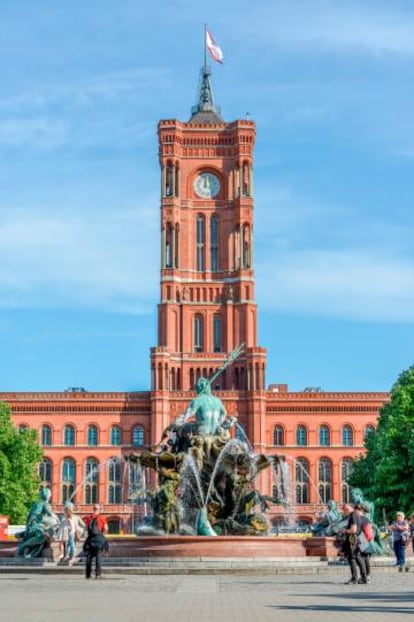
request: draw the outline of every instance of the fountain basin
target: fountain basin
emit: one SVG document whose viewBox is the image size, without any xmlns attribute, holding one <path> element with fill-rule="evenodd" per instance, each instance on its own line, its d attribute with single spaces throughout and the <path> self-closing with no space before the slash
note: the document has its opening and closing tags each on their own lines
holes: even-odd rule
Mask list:
<svg viewBox="0 0 414 622">
<path fill-rule="evenodd" d="M 206 558 L 249 559 L 317 557 L 336 557 L 338 553 L 334 538 L 322 537 L 302 537 L 285 535 L 273 537 L 225 536 L 210 537 L 165 535 L 167 536 L 124 536 L 108 537 L 110 545 L 108 558 L 143 559 L 179 558 L 198 560 Z M 8 558 L 15 557 L 17 552 L 17 541 L 1 542 L 0 551 L 0 558 Z M 58 542 L 53 542 L 52 547 L 55 559 L 58 559 Z"/>
<path fill-rule="evenodd" d="M 229 536 L 218 536 L 214 537 L 167 535 L 163 536 L 138 536 L 134 538 L 119 536 L 113 539 L 109 538 L 110 546 L 109 557 L 122 558 L 239 558 L 249 559 L 280 557 L 305 557 L 319 554 L 312 547 L 308 548 L 307 543 L 314 538 L 303 538 L 284 536 L 271 537 Z"/>
</svg>

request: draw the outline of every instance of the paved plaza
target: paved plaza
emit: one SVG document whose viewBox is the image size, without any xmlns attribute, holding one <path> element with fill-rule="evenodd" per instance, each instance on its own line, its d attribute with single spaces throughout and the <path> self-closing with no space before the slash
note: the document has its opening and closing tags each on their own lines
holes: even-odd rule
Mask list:
<svg viewBox="0 0 414 622">
<path fill-rule="evenodd" d="M 381 622 L 402 620 L 414 614 L 414 573 L 401 574 L 378 570 L 370 585 L 345 586 L 344 582 L 349 576 L 347 569 L 317 575 L 186 575 L 146 576 L 111 574 L 107 573 L 102 580 L 85 580 L 81 575 L 43 574 L 0 574 L 0 621 L 5 622 L 115 622 L 171 622 L 175 620 L 182 622 L 225 622 L 312 621 L 336 620 Z"/>
</svg>

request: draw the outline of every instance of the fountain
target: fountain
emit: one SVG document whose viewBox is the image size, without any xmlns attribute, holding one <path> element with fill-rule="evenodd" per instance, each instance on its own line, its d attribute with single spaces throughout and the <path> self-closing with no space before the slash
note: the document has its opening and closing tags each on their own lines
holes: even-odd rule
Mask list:
<svg viewBox="0 0 414 622">
<path fill-rule="evenodd" d="M 251 557 L 306 556 L 303 540 L 296 537 L 279 539 L 269 535 L 271 525 L 266 514 L 270 504 L 278 501 L 261 493 L 256 486 L 257 477 L 264 469 L 271 468 L 287 491 L 288 483 L 282 481 L 286 472 L 283 456 L 259 454 L 254 453 L 247 439 L 240 434 L 233 438 L 232 431 L 238 427 L 236 417 L 228 416 L 221 400 L 211 392 L 213 380 L 242 352 L 243 345 L 235 350 L 212 378 L 199 377 L 196 384 L 196 395 L 185 411 L 166 428 L 159 443 L 155 446 L 126 456 L 127 464 L 136 466 L 143 476 L 130 497 L 131 502 L 144 504 L 148 509 L 144 522 L 136 527 L 137 539 L 116 539 L 117 556 L 152 557 L 206 556 L 211 557 Z M 146 488 L 146 483 L 157 480 L 157 485 L 152 489 Z"/>
<path fill-rule="evenodd" d="M 228 416 L 220 399 L 211 393 L 211 381 L 201 376 L 196 383 L 196 396 L 183 414 L 169 425 L 155 451 L 146 450 L 126 457 L 129 463 L 139 466 L 142 473 L 151 470 L 157 474 L 158 484 L 154 490 L 146 490 L 143 485 L 135 496 L 152 508 L 152 512 L 143 525 L 137 527 L 138 542 L 139 556 L 158 557 L 165 556 L 254 557 L 314 556 L 335 557 L 339 554 L 337 537 L 344 525 L 345 520 L 333 501 L 329 501 L 327 512 L 320 512 L 320 520 L 311 527 L 313 538 L 291 534 L 281 538 L 269 537 L 270 525 L 266 515 L 270 503 L 281 503 L 290 509 L 296 505 L 293 496 L 294 490 L 285 456 L 255 454 L 246 439 L 232 438 L 231 433 L 237 419 Z M 261 494 L 254 484 L 258 474 L 265 468 L 272 469 L 278 500 Z M 295 526 L 290 514 L 292 532 Z"/>
<path fill-rule="evenodd" d="M 196 384 L 196 395 L 185 411 L 165 429 L 161 440 L 155 447 L 126 455 L 127 467 L 124 471 L 123 488 L 128 475 L 128 499 L 132 506 L 139 504 L 144 505 L 144 521 L 134 526 L 135 536 L 118 537 L 111 542 L 110 557 L 226 557 L 295 557 L 337 555 L 334 540 L 335 528 L 344 520 L 331 501 L 328 513 L 312 528 L 315 538 L 299 537 L 292 533 L 281 538 L 270 536 L 270 523 L 266 514 L 270 504 L 280 503 L 290 509 L 295 507 L 294 493 L 286 456 L 255 454 L 245 434 L 232 437 L 232 431 L 238 427 L 236 417 L 228 416 L 221 400 L 212 393 L 211 386 L 213 381 L 243 349 L 237 348 L 211 379 L 200 377 Z M 49 501 L 45 498 L 35 512 L 39 519 L 30 520 L 19 547 L 19 553 L 34 556 L 40 554 L 53 535 L 46 530 L 44 534 L 33 531 L 32 525 L 49 527 Z M 255 483 L 259 474 L 268 467 L 272 470 L 278 499 L 259 493 Z M 106 466 L 108 461 L 88 473 L 83 484 L 93 480 L 98 470 Z M 147 483 L 158 479 L 155 489 L 148 489 Z M 293 532 L 293 516 L 289 516 Z"/>
<path fill-rule="evenodd" d="M 211 381 L 201 376 L 196 383 L 197 396 L 190 404 L 185 413 L 176 419 L 164 432 L 159 452 L 145 451 L 127 456 L 129 462 L 138 462 L 141 466 L 152 468 L 158 475 L 158 485 L 156 490 L 143 493 L 152 508 L 153 514 L 151 523 L 138 529 L 138 535 L 180 534 L 216 536 L 221 535 L 240 535 L 260 536 L 268 534 L 269 524 L 265 514 L 270 502 L 276 502 L 270 497 L 261 495 L 254 485 L 257 475 L 264 469 L 270 467 L 279 471 L 280 457 L 254 454 L 247 443 L 231 436 L 231 430 L 236 421 L 234 417 L 228 417 L 221 400 L 212 394 Z"/>
</svg>

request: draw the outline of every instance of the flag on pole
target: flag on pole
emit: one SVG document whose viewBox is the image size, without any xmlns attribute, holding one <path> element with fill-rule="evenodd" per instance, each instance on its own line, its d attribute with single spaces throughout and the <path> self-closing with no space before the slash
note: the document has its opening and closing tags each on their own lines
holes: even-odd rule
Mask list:
<svg viewBox="0 0 414 622">
<path fill-rule="evenodd" d="M 206 27 L 206 46 L 211 56 L 216 62 L 223 63 L 224 56 L 222 51 L 214 39 L 210 31 Z"/>
</svg>

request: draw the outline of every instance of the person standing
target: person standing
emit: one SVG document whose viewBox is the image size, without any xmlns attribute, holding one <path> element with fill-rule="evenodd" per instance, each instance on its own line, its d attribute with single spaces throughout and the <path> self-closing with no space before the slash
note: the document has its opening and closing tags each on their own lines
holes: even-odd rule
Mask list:
<svg viewBox="0 0 414 622">
<path fill-rule="evenodd" d="M 347 525 L 344 530 L 345 540 L 343 549 L 349 564 L 351 572 L 351 577 L 345 584 L 367 584 L 367 575 L 365 561 L 361 554 L 358 538 L 362 529 L 362 523 L 361 518 L 357 511 L 356 512 L 351 504 L 344 504 L 343 509 L 344 514 L 348 519 Z M 360 576 L 358 579 L 358 567 L 360 572 Z"/>
<path fill-rule="evenodd" d="M 66 508 L 62 517 L 60 523 L 58 535 L 59 549 L 59 562 L 65 562 L 67 559 L 68 553 L 69 531 L 70 527 L 69 522 L 67 517 Z"/>
<path fill-rule="evenodd" d="M 370 584 L 371 566 L 371 559 L 372 549 L 370 543 L 366 539 L 367 547 L 364 551 L 362 545 L 360 545 L 361 555 L 365 564 L 366 574 L 366 582 Z M 370 522 L 368 518 L 365 514 L 362 504 L 355 504 L 354 511 L 360 519 L 361 523 L 361 530 L 364 531 L 365 530 L 365 526 L 369 524 Z"/>
<path fill-rule="evenodd" d="M 409 526 L 407 521 L 403 512 L 400 511 L 396 513 L 396 519 L 389 526 L 389 527 L 393 534 L 393 547 L 396 558 L 396 565 L 398 568 L 399 572 L 403 572 L 404 568 L 408 572 L 408 568 L 405 563 L 405 556 L 407 543 L 409 539 Z"/>
<path fill-rule="evenodd" d="M 74 558 L 75 552 L 75 540 L 76 526 L 74 518 L 72 509 L 70 507 L 66 507 L 64 511 L 64 523 L 67 533 L 66 555 L 65 555 L 64 560 L 69 562 Z"/>
<path fill-rule="evenodd" d="M 64 508 L 64 514 L 66 523 L 68 527 L 68 539 L 66 547 L 66 554 L 65 561 L 73 563 L 76 553 L 76 543 L 79 542 L 85 530 L 85 524 L 81 518 L 75 513 L 75 505 L 71 502 L 66 502 Z"/>
<path fill-rule="evenodd" d="M 101 577 L 101 559 L 103 551 L 107 548 L 107 544 L 105 536 L 108 532 L 108 526 L 106 518 L 100 514 L 100 507 L 98 503 L 93 506 L 93 514 L 85 518 L 85 523 L 87 530 L 87 537 L 84 544 L 84 548 L 86 555 L 85 575 L 87 579 L 91 578 L 93 560 L 95 559 L 95 578 L 97 579 Z"/>
</svg>

